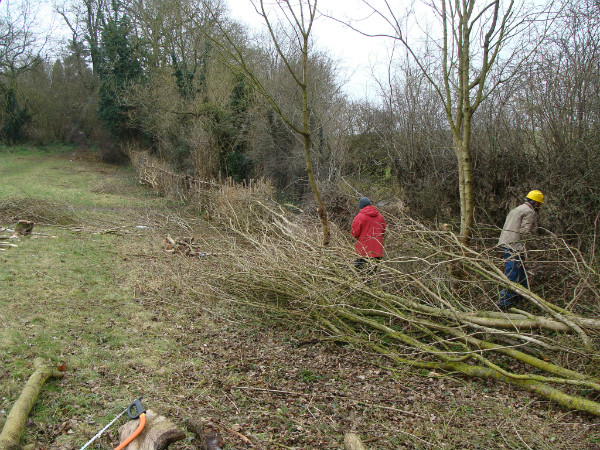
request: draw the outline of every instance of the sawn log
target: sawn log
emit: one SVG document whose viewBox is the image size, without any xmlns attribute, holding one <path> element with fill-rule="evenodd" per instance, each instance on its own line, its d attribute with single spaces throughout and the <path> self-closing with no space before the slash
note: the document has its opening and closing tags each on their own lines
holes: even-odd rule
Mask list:
<svg viewBox="0 0 600 450">
<path fill-rule="evenodd" d="M 186 436 L 184 432 L 171 421 L 163 416 L 158 415 L 150 410 L 146 410 L 146 425 L 142 431 L 126 448 L 126 450 L 164 450 L 173 442 L 183 440 Z M 138 420 L 131 420 L 122 426 L 119 431 L 119 436 L 120 442 L 124 442 L 136 429 L 138 425 Z"/>
</svg>

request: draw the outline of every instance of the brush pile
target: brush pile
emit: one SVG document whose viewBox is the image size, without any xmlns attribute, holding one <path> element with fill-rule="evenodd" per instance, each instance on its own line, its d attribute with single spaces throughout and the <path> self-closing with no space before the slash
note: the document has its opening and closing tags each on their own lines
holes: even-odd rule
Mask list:
<svg viewBox="0 0 600 450">
<path fill-rule="evenodd" d="M 388 231 L 385 239 L 386 259 L 368 276 L 354 271 L 353 243 L 347 233 L 333 229 L 331 246 L 324 248 L 319 244 L 319 229 L 299 223 L 283 210 L 258 202 L 254 211 L 269 212 L 255 215 L 251 234 L 248 226 L 239 227 L 234 220 L 228 221 L 229 238 L 222 241 L 220 263 L 204 279 L 216 293 L 232 302 L 241 302 L 271 313 L 283 322 L 310 330 L 318 328 L 325 338 L 382 356 L 394 364 L 417 368 L 425 373 L 447 371 L 465 376 L 496 380 L 533 392 L 562 406 L 600 416 L 599 339 L 598 301 L 600 297 L 600 279 L 598 268 L 556 237 L 549 237 L 531 267 L 555 273 L 546 277 L 542 287 L 532 280 L 532 291 L 510 282 L 503 276 L 502 264 L 491 241 L 476 240 L 473 247 L 463 247 L 450 231 L 434 231 L 405 217 L 388 217 Z M 496 308 L 499 290 L 507 286 L 523 296 L 522 308 L 505 313 Z M 551 298 L 540 294 L 543 289 Z"/>
</svg>

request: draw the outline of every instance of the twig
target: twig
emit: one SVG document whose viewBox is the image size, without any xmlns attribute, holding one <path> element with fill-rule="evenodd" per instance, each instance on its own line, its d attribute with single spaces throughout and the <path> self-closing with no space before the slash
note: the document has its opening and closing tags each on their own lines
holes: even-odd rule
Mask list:
<svg viewBox="0 0 600 450">
<path fill-rule="evenodd" d="M 250 390 L 275 393 L 299 396 L 303 396 L 306 394 L 296 392 L 281 390 L 276 390 L 260 388 L 257 388 L 245 386 L 235 386 L 231 387 L 234 389 L 245 390 Z"/>
<path fill-rule="evenodd" d="M 211 419 L 224 430 L 240 439 L 247 445 L 251 447 L 255 446 L 254 445 L 252 441 L 247 437 L 240 433 L 224 425 L 219 421 L 215 419 Z"/>
<path fill-rule="evenodd" d="M 233 405 L 237 412 L 237 414 L 240 414 L 240 411 L 235 402 L 229 397 L 225 391 L 222 391 L 223 393 L 226 397 Z"/>
<path fill-rule="evenodd" d="M 362 196 L 362 194 L 356 190 L 353 186 L 349 184 L 343 176 L 341 178 L 355 193 L 356 194 L 360 196 Z"/>
<path fill-rule="evenodd" d="M 341 398 L 347 400 L 349 400 L 364 406 L 393 411 L 419 418 L 425 419 L 425 417 L 418 414 L 409 411 L 403 410 L 397 408 L 374 404 L 355 399 L 351 397 L 342 395 L 329 394 L 318 397 L 322 399 L 335 398 Z M 292 391 L 274 390 L 241 386 L 235 386 L 231 388 L 245 390 L 251 390 L 275 393 L 292 395 L 299 396 L 305 396 L 305 393 L 291 392 Z"/>
</svg>

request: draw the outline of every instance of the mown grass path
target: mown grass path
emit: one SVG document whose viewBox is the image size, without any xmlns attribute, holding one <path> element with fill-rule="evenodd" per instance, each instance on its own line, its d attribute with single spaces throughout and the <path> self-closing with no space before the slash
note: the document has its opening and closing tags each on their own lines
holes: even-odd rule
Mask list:
<svg viewBox="0 0 600 450">
<path fill-rule="evenodd" d="M 0 227 L 10 227 L 16 217 L 36 220 L 35 235 L 14 241 L 19 246 L 0 253 L 0 428 L 31 372 L 35 356 L 68 363 L 64 378 L 46 383 L 30 418 L 23 441 L 48 449 L 78 449 L 137 396 L 143 395 L 145 405 L 185 427 L 185 419 L 216 420 L 251 438 L 259 448 L 322 449 L 342 448 L 343 434 L 354 429 L 374 449 L 495 448 L 600 449 L 600 429 L 594 418 L 563 410 L 519 391 L 500 391 L 496 385 L 433 374 L 426 378 L 387 370 L 385 361 L 346 348 L 320 342 L 290 329 L 281 329 L 267 317 L 220 301 L 203 284 L 203 265 L 219 265 L 219 257 L 200 259 L 165 254 L 161 244 L 165 234 L 202 236 L 204 242 L 214 242 L 215 250 L 226 236 L 217 234 L 197 213 L 190 213 L 138 184 L 132 169 L 101 164 L 92 155 L 68 147 L 44 149 L 0 149 Z M 113 449 L 120 421 L 91 447 Z M 200 447 L 191 432 L 187 440 L 172 446 L 175 450 Z M 229 448 L 244 448 L 240 440 L 224 433 Z"/>
<path fill-rule="evenodd" d="M 22 149 L 9 153 L 0 153 L 0 205 L 4 206 L 1 226 L 11 226 L 11 213 L 17 218 L 30 218 L 37 222 L 34 236 L 12 241 L 19 246 L 0 253 L 0 351 L 3 359 L 0 388 L 2 395 L 0 410 L 7 411 L 30 373 L 33 359 L 38 355 L 53 361 L 66 361 L 68 369 L 64 380 L 50 381 L 47 388 L 57 395 L 39 399 L 35 412 L 37 433 L 48 433 L 42 430 L 50 424 L 62 424 L 79 416 L 77 428 L 90 432 L 95 424 L 119 410 L 136 396 L 144 394 L 145 386 L 138 382 L 137 363 L 141 370 L 150 363 L 157 367 L 161 352 L 173 350 L 173 342 L 152 332 L 151 312 L 135 301 L 130 275 L 136 267 L 134 259 L 122 256 L 146 238 L 149 215 L 166 209 L 166 202 L 135 182 L 134 173 L 127 169 L 103 165 L 83 154 L 66 147 L 47 150 Z M 73 434 L 64 434 L 65 441 L 70 442 Z M 76 426 L 70 423 L 71 433 Z"/>
</svg>

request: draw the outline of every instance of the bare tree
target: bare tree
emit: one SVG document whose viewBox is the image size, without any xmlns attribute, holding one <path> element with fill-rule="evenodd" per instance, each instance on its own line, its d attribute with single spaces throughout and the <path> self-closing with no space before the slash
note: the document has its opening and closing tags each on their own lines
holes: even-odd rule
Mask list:
<svg viewBox="0 0 600 450">
<path fill-rule="evenodd" d="M 4 4 L 0 4 L 0 73 L 4 75 L 11 73 L 16 73 L 28 69 L 33 65 L 43 49 L 45 42 L 36 31 L 36 18 L 29 2 L 27 1 L 11 3 L 5 0 Z"/>
<path fill-rule="evenodd" d="M 137 35 L 149 46 L 150 66 L 164 66 L 170 64 L 175 56 L 179 62 L 190 66 L 190 70 L 194 70 L 198 62 L 202 60 L 202 54 L 205 50 L 207 39 L 198 27 L 208 30 L 212 27 L 210 23 L 216 17 L 221 17 L 224 6 L 222 0 L 206 0 L 206 2 L 198 2 L 191 0 L 128 0 L 126 7 L 136 27 Z M 209 9 L 206 5 L 211 5 Z"/>
<path fill-rule="evenodd" d="M 87 42 L 87 51 L 91 59 L 93 72 L 97 76 L 100 64 L 99 47 L 101 31 L 105 23 L 108 5 L 106 0 L 74 0 L 69 2 L 54 1 L 54 10 L 62 17 L 72 33 L 72 42 L 75 49 L 80 47 L 83 40 Z"/>
<path fill-rule="evenodd" d="M 321 223 L 323 235 L 323 245 L 328 245 L 330 240 L 330 230 L 326 209 L 316 182 L 311 154 L 315 130 L 311 128 L 310 107 L 310 61 L 312 53 L 311 35 L 317 12 L 317 0 L 301 0 L 297 2 L 286 0 L 277 1 L 274 7 L 268 10 L 267 3 L 263 0 L 252 0 L 255 10 L 263 18 L 273 45 L 275 55 L 286 68 L 300 97 L 300 120 L 296 120 L 292 115 L 287 113 L 274 94 L 253 68 L 232 35 L 219 23 L 222 39 L 214 40 L 221 52 L 235 64 L 235 70 L 244 72 L 256 89 L 267 101 L 279 116 L 303 141 L 306 171 L 310 186 L 317 205 L 317 212 Z"/>
<path fill-rule="evenodd" d="M 0 138 L 4 141 L 11 143 L 22 139 L 24 126 L 30 121 L 31 115 L 27 104 L 21 101 L 19 89 L 19 77 L 33 68 L 42 63 L 41 53 L 45 48 L 48 38 L 39 33 L 36 21 L 36 12 L 29 1 L 15 2 L 6 1 L 0 4 Z"/>
<path fill-rule="evenodd" d="M 564 7 L 552 31 L 534 59 L 528 63 L 523 75 L 519 80 L 519 89 L 516 93 L 520 113 L 526 114 L 528 129 L 525 135 L 530 152 L 536 159 L 536 167 L 543 175 L 543 183 L 552 194 L 556 210 L 546 216 L 552 217 L 552 228 L 554 232 L 572 236 L 584 236 L 596 227 L 599 201 L 598 190 L 600 184 L 598 156 L 600 140 L 600 3 L 595 0 L 580 0 L 576 2 L 563 1 Z M 583 238 L 578 245 L 584 249 L 591 243 Z M 569 208 L 558 208 L 558 205 L 569 205 Z"/>
<path fill-rule="evenodd" d="M 383 20 L 393 30 L 388 33 L 373 33 L 368 35 L 392 38 L 406 48 L 409 57 L 415 62 L 435 91 L 444 110 L 453 141 L 452 145 L 458 164 L 461 223 L 460 235 L 463 242 L 469 241 L 474 220 L 473 181 L 471 151 L 471 139 L 473 115 L 484 100 L 500 85 L 514 76 L 539 42 L 543 34 L 543 27 L 549 23 L 548 7 L 529 7 L 523 2 L 516 0 L 440 0 L 415 4 L 401 16 L 389 0 L 362 0 L 375 15 Z M 418 18 L 423 16 L 436 18 L 434 24 L 420 24 Z"/>
</svg>

